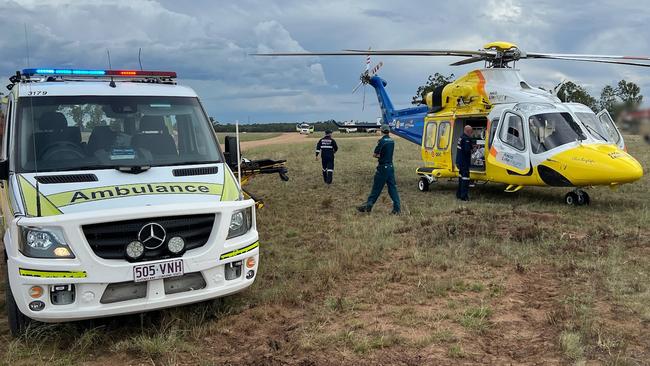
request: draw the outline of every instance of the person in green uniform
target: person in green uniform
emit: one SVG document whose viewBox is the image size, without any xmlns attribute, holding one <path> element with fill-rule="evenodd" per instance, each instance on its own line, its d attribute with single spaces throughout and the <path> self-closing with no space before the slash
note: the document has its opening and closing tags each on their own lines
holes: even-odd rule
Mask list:
<svg viewBox="0 0 650 366">
<path fill-rule="evenodd" d="M 392 214 L 400 214 L 401 210 L 400 200 L 397 188 L 393 164 L 394 140 L 389 136 L 390 130 L 389 125 L 383 124 L 381 127 L 382 137 L 375 148 L 373 156 L 378 159 L 378 165 L 375 172 L 373 184 L 371 192 L 365 204 L 356 208 L 361 212 L 371 212 L 373 206 L 377 200 L 383 189 L 384 185 L 388 185 L 388 192 L 393 202 L 393 207 Z"/>
</svg>

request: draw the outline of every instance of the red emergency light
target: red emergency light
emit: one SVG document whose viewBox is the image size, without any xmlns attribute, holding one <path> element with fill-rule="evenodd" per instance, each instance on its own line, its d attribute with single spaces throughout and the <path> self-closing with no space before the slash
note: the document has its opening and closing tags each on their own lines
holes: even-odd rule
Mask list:
<svg viewBox="0 0 650 366">
<path fill-rule="evenodd" d="M 106 70 L 106 76 L 131 77 L 143 76 L 154 77 L 161 77 L 176 78 L 177 76 L 176 72 L 166 71 L 154 71 L 132 70 Z"/>
</svg>

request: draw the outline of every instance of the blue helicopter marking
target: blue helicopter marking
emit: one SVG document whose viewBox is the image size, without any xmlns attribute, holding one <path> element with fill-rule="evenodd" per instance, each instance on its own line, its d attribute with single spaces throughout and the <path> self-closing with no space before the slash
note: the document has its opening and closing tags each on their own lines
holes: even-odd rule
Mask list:
<svg viewBox="0 0 650 366">
<path fill-rule="evenodd" d="M 390 126 L 392 132 L 396 135 L 418 145 L 422 145 L 422 136 L 424 128 L 424 119 L 428 112 L 428 106 L 422 106 L 395 110 L 393 105 L 385 89 L 387 82 L 378 76 L 374 76 L 370 78 L 369 83 L 375 89 L 382 114 L 383 121 Z"/>
</svg>

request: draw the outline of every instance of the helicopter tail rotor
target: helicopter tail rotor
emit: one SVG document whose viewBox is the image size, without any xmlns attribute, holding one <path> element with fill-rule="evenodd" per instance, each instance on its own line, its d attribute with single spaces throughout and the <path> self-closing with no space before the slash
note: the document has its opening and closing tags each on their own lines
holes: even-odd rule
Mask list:
<svg viewBox="0 0 650 366">
<path fill-rule="evenodd" d="M 371 49 L 369 48 L 367 52 L 365 64 L 365 70 L 361 73 L 360 78 L 360 82 L 353 88 L 352 92 L 353 94 L 363 85 L 362 111 L 365 110 L 366 89 L 366 85 L 369 83 L 371 78 L 376 75 L 379 70 L 383 65 L 383 62 L 380 62 L 371 69 L 370 67 L 371 63 L 370 55 Z"/>
</svg>

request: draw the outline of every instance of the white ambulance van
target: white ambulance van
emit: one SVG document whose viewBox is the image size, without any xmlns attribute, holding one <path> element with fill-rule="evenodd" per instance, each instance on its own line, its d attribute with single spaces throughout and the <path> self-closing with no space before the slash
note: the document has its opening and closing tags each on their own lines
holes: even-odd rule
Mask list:
<svg viewBox="0 0 650 366">
<path fill-rule="evenodd" d="M 258 267 L 259 242 L 253 200 L 245 200 L 231 170 L 226 163 L 208 118 L 195 92 L 175 83 L 176 73 L 151 71 L 50 69 L 24 69 L 11 77 L 1 119 L 2 146 L 0 161 L 2 232 L 6 273 L 6 307 L 12 334 L 20 334 L 31 321 L 60 322 L 141 312 L 209 300 L 242 291 L 253 283 Z"/>
</svg>

